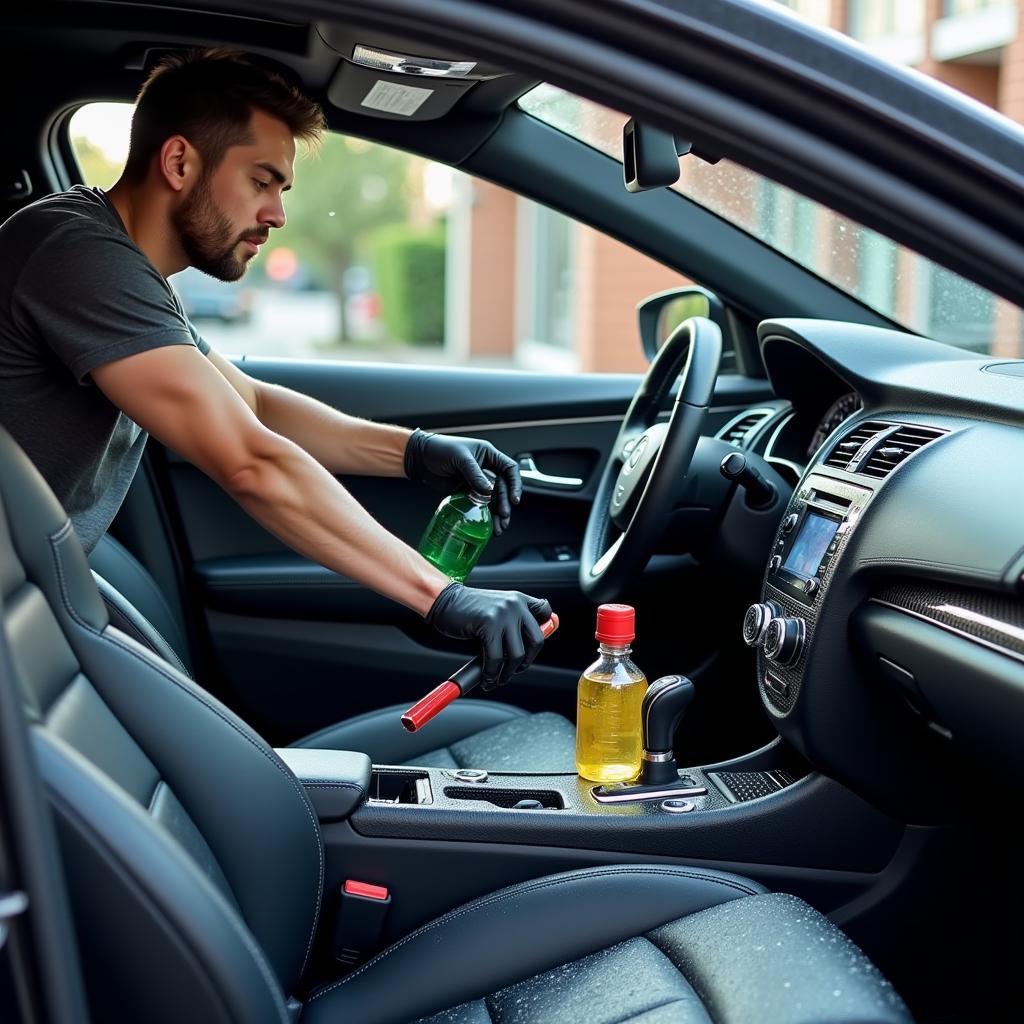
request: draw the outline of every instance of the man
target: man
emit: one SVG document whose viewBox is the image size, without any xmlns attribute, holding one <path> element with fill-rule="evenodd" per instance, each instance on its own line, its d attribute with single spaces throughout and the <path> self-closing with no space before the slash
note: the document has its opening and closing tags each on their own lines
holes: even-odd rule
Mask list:
<svg viewBox="0 0 1024 1024">
<path fill-rule="evenodd" d="M 417 611 L 446 636 L 479 641 L 484 659 L 483 685 L 489 689 L 530 664 L 544 642 L 537 623 L 551 616 L 548 602 L 512 592 L 476 590 L 455 584 L 375 521 L 335 479 L 334 473 L 406 476 L 451 492 L 465 485 L 490 492 L 486 469 L 496 474 L 492 501 L 498 530 L 505 527 L 522 490 L 516 464 L 486 442 L 440 436 L 357 420 L 290 390 L 256 381 L 211 349 L 190 324 L 166 278 L 190 265 L 226 282 L 241 277 L 272 229 L 285 225 L 283 194 L 291 187 L 296 140 L 313 144 L 325 126 L 320 108 L 282 78 L 229 51 L 207 51 L 169 58 L 153 71 L 137 99 L 126 171 L 108 193 L 79 186 L 23 209 L 0 228 L 0 420 L 27 452 L 65 506 L 88 552 L 105 532 L 125 496 L 149 433 L 199 467 L 238 501 L 258 522 L 297 552 Z"/>
</svg>

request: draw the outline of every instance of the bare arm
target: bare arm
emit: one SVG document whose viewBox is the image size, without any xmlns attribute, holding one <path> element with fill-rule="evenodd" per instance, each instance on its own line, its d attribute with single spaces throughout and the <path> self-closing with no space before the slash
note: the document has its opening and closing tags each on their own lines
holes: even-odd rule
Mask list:
<svg viewBox="0 0 1024 1024">
<path fill-rule="evenodd" d="M 264 426 L 292 441 L 307 452 L 331 473 L 403 477 L 405 447 L 411 432 L 404 428 L 376 423 L 342 413 L 319 401 L 286 388 L 254 380 L 217 352 L 211 350 L 208 359 L 243 398 Z"/>
<path fill-rule="evenodd" d="M 215 361 L 204 357 L 192 346 L 176 345 L 148 351 L 109 363 L 93 371 L 93 379 L 110 400 L 158 440 L 198 466 L 229 493 L 257 521 L 295 551 L 425 615 L 449 580 L 413 550 L 377 523 L 317 459 L 295 440 L 277 434 L 258 418 L 252 403 L 262 407 L 263 397 L 245 393 L 246 374 L 236 385 Z"/>
</svg>

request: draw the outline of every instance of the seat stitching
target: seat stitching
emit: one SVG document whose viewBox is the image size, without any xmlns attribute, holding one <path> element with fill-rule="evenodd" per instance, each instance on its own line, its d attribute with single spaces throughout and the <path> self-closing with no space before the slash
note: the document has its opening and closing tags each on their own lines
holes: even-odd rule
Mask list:
<svg viewBox="0 0 1024 1024">
<path fill-rule="evenodd" d="M 675 958 L 670 954 L 670 947 L 663 946 L 653 939 L 653 930 L 642 937 L 662 954 L 687 982 L 698 997 L 708 1016 L 712 1016 L 709 1005 L 713 1001 L 712 994 L 706 991 L 702 991 L 703 986 L 698 987 L 697 982 L 689 977 Z"/>
<path fill-rule="evenodd" d="M 300 797 L 311 823 L 319 862 L 319 875 L 312 926 L 300 971 L 300 976 L 305 970 L 312 947 L 321 908 L 324 872 L 324 855 L 317 822 L 308 797 L 302 789 L 294 775 L 280 761 L 263 749 L 260 745 L 200 694 L 194 684 L 186 685 L 174 677 L 158 660 L 151 660 L 117 639 L 116 635 L 92 626 L 81 617 L 71 602 L 61 556 L 57 545 L 64 541 L 72 529 L 71 521 L 67 519 L 62 527 L 48 537 L 59 583 L 62 600 L 68 613 L 77 624 L 100 639 L 112 644 L 157 672 L 185 693 L 197 700 L 229 726 L 270 762 L 285 778 Z"/>
<path fill-rule="evenodd" d="M 171 662 L 173 666 L 187 675 L 191 676 L 171 644 L 149 620 L 145 620 L 150 629 L 164 646 L 166 651 L 155 650 L 150 639 L 136 621 L 123 609 L 118 606 L 115 601 L 109 600 L 101 591 L 101 596 L 107 606 L 108 610 L 113 609 L 117 614 L 119 619 L 128 626 L 138 640 L 160 657 Z"/>
<path fill-rule="evenodd" d="M 300 780 L 305 788 L 342 788 L 363 791 L 365 787 L 353 783 L 339 782 L 309 781 Z"/>
<path fill-rule="evenodd" d="M 628 1024 L 628 1022 L 642 1016 L 670 1005 L 677 1003 L 684 1003 L 689 1004 L 690 1001 L 680 997 L 672 997 L 654 1005 L 645 1008 L 631 1013 L 627 1016 L 610 1022 L 606 1022 L 606 1024 Z"/>
<path fill-rule="evenodd" d="M 163 607 L 169 621 L 177 627 L 179 624 L 166 596 L 151 574 L 131 552 L 111 535 L 107 534 L 107 539 L 110 543 L 109 548 L 119 558 L 132 574 L 148 590 L 155 594 L 156 598 Z"/>
<path fill-rule="evenodd" d="M 463 907 L 452 911 L 418 929 L 380 953 L 354 972 L 313 995 L 311 1001 L 354 979 L 382 959 L 395 952 L 410 941 L 466 914 L 546 888 L 569 884 L 580 880 L 579 874 L 572 877 L 533 881 L 481 899 Z M 724 886 L 742 892 L 746 895 L 759 895 L 757 891 L 732 880 L 703 874 L 691 870 L 667 868 L 646 868 L 630 866 L 626 867 L 597 869 L 584 877 L 589 878 L 611 877 L 624 874 L 650 875 L 665 875 L 695 879 Z"/>
<path fill-rule="evenodd" d="M 174 667 L 191 678 L 191 674 L 187 670 L 172 646 L 154 625 L 132 606 L 133 610 L 137 612 L 167 649 L 167 653 L 154 649 L 150 639 L 130 614 L 100 590 L 100 595 L 106 606 L 112 625 L 134 635 L 134 638 L 158 657 L 171 662 Z M 119 621 L 130 629 L 124 630 L 122 625 L 113 622 L 115 616 L 110 614 L 112 609 Z M 130 605 L 126 598 L 123 599 Z"/>
</svg>

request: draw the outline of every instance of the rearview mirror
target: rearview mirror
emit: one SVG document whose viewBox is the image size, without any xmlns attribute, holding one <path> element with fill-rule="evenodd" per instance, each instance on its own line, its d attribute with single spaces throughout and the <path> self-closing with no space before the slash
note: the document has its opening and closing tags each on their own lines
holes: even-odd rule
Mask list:
<svg viewBox="0 0 1024 1024">
<path fill-rule="evenodd" d="M 683 321 L 694 316 L 706 317 L 719 326 L 723 333 L 723 338 L 729 338 L 728 326 L 724 307 L 720 299 L 712 292 L 696 285 L 657 293 L 641 301 L 637 308 L 641 341 L 647 358 L 652 360 L 666 340 Z"/>
<path fill-rule="evenodd" d="M 675 136 L 671 133 L 639 122 L 634 118 L 630 118 L 623 127 L 623 170 L 626 189 L 632 193 L 671 186 L 679 180 L 680 174 L 679 158 L 690 154 L 708 163 L 715 164 L 722 158 L 704 144 Z"/>
<path fill-rule="evenodd" d="M 635 118 L 630 118 L 623 127 L 623 172 L 626 189 L 632 193 L 671 186 L 678 180 L 680 173 L 679 162 L 674 138 L 671 133 L 637 122 Z"/>
</svg>

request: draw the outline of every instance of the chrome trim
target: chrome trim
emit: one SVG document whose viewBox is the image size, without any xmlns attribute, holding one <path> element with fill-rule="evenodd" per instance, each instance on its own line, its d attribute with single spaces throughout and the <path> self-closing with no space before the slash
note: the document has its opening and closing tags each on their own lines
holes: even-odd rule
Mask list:
<svg viewBox="0 0 1024 1024">
<path fill-rule="evenodd" d="M 623 536 L 617 538 L 604 554 L 596 561 L 590 571 L 592 577 L 598 577 L 608 568 L 616 554 L 622 542 Z"/>
<path fill-rule="evenodd" d="M 487 770 L 477 769 L 468 769 L 464 768 L 460 769 L 449 770 L 450 776 L 457 781 L 468 784 L 480 784 L 488 781 L 489 776 Z"/>
<path fill-rule="evenodd" d="M 664 763 L 674 761 L 674 754 L 672 751 L 658 752 L 652 752 L 645 749 L 642 753 L 642 760 L 654 763 Z"/>
<path fill-rule="evenodd" d="M 777 602 L 769 600 L 764 602 L 760 602 L 750 606 L 745 614 L 741 630 L 742 639 L 747 646 L 754 647 L 761 646 L 770 623 L 774 618 L 783 617 L 783 610 Z M 753 614 L 756 618 L 756 628 L 749 639 L 746 628 L 748 617 Z"/>
<path fill-rule="evenodd" d="M 1024 641 L 1024 629 L 1001 621 L 971 610 L 947 603 L 939 605 L 933 605 L 936 611 L 941 611 L 954 617 L 976 623 L 994 631 L 1004 634 L 1018 641 Z"/>
<path fill-rule="evenodd" d="M 778 643 L 769 646 L 769 639 L 766 631 L 764 642 L 762 649 L 766 659 L 770 662 L 783 667 L 791 667 L 797 663 L 803 650 L 806 640 L 806 623 L 803 618 L 792 616 L 781 616 L 773 619 L 769 624 L 769 628 L 777 622 L 780 628 L 776 631 Z M 779 659 L 786 641 L 787 623 L 794 622 L 797 630 L 792 653 L 784 660 Z"/>
<path fill-rule="evenodd" d="M 787 415 L 783 417 L 767 441 L 764 454 L 765 461 L 771 464 L 786 466 L 796 473 L 798 480 L 803 477 L 807 467 L 799 465 L 789 460 L 772 455 L 773 448 L 781 432 L 790 421 L 795 417 L 796 413 L 792 411 Z"/>
<path fill-rule="evenodd" d="M 591 796 L 599 803 L 608 804 L 632 802 L 640 802 L 670 798 L 707 795 L 707 787 L 698 787 L 682 788 L 676 787 L 653 791 L 641 794 L 630 793 L 628 789 L 612 794 L 598 794 L 595 787 L 591 792 Z"/>
<path fill-rule="evenodd" d="M 621 423 L 625 414 L 620 415 L 610 415 L 511 421 L 499 421 L 453 426 L 436 425 L 422 428 L 431 432 L 457 434 L 469 432 L 524 428 L 605 423 Z M 747 406 L 729 405 L 727 406 L 711 406 L 708 413 L 727 413 L 748 408 Z M 672 411 L 668 410 L 658 414 L 657 419 L 667 421 L 670 417 Z"/>
<path fill-rule="evenodd" d="M 356 44 L 350 59 L 355 64 L 375 70 L 420 77 L 447 78 L 465 78 L 477 65 L 477 61 L 455 61 L 430 58 L 417 57 L 362 44 Z"/>
<path fill-rule="evenodd" d="M 521 479 L 553 488 L 566 489 L 578 489 L 582 487 L 584 482 L 582 478 L 556 476 L 547 474 L 539 470 L 533 457 L 529 455 L 521 455 L 518 460 Z"/>
<path fill-rule="evenodd" d="M 670 813 L 686 813 L 695 810 L 696 805 L 692 800 L 679 799 L 674 800 L 664 800 L 660 805 L 661 810 Z"/>
<path fill-rule="evenodd" d="M 900 605 L 878 598 L 870 598 L 869 602 L 892 608 L 892 609 L 917 619 L 951 634 L 970 641 L 1002 655 L 1024 663 L 1024 654 L 1011 650 L 918 612 L 906 608 Z"/>
<path fill-rule="evenodd" d="M 644 696 L 642 703 L 642 733 L 645 743 L 650 734 L 650 715 L 659 698 L 665 693 L 681 685 L 685 677 L 675 674 L 660 677 L 651 684 Z"/>
</svg>

